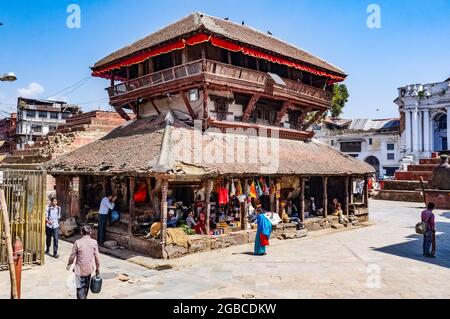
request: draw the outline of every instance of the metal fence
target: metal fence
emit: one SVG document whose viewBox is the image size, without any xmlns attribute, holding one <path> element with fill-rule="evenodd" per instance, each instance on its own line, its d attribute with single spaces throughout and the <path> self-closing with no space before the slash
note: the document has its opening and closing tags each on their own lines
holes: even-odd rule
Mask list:
<svg viewBox="0 0 450 319">
<path fill-rule="evenodd" d="M 44 263 L 45 241 L 45 207 L 46 203 L 45 199 L 46 189 L 46 173 L 42 171 L 10 170 L 4 170 L 0 172 L 0 187 L 4 187 L 6 202 L 10 219 L 11 233 L 11 237 L 14 241 L 17 237 L 22 240 L 24 249 L 24 264 L 33 264 L 37 263 L 42 265 Z M 7 266 L 7 257 L 6 246 L 4 240 L 4 233 L 2 217 L 0 213 L 0 232 L 1 236 L 0 253 L 0 266 Z"/>
</svg>

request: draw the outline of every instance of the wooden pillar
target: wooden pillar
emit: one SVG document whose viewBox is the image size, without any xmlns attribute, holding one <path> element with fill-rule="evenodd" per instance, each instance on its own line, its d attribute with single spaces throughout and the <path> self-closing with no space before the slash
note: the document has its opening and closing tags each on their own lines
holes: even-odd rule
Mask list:
<svg viewBox="0 0 450 319">
<path fill-rule="evenodd" d="M 345 180 L 345 213 L 348 217 L 349 215 L 349 182 L 350 178 L 348 177 L 346 177 Z"/>
<path fill-rule="evenodd" d="M 369 206 L 369 189 L 368 178 L 366 175 L 365 179 L 364 190 L 364 203 L 366 208 L 370 207 Z"/>
<path fill-rule="evenodd" d="M 129 177 L 130 201 L 129 199 L 129 219 L 128 230 L 129 234 L 132 234 L 133 229 L 133 225 L 135 221 L 135 204 L 134 200 L 135 186 L 135 178 L 133 177 Z"/>
<path fill-rule="evenodd" d="M 150 74 L 154 72 L 154 67 L 153 58 L 149 58 L 147 64 L 148 62 L 148 73 Z"/>
<path fill-rule="evenodd" d="M 323 210 L 324 218 L 327 218 L 328 216 L 328 177 L 323 177 Z"/>
<path fill-rule="evenodd" d="M 204 84 L 202 88 L 203 98 L 203 111 L 204 113 L 203 117 L 204 125 L 203 125 L 205 130 L 207 129 L 208 123 L 209 114 L 208 105 L 208 92 L 206 84 L 205 86 Z"/>
<path fill-rule="evenodd" d="M 144 63 L 146 62 L 142 62 L 138 64 L 138 77 L 144 76 L 145 74 L 145 67 Z"/>
<path fill-rule="evenodd" d="M 275 195 L 276 197 L 275 204 L 276 208 L 275 206 L 275 211 L 279 216 L 280 212 L 280 200 L 281 199 L 277 198 L 277 194 Z M 280 192 L 281 194 L 281 189 L 278 189 L 279 184 L 279 180 L 277 179 L 275 180 L 276 186 L 276 192 Z"/>
<path fill-rule="evenodd" d="M 167 195 L 168 197 L 168 180 L 163 180 L 161 184 L 161 221 L 162 225 L 161 230 L 161 243 L 164 244 L 166 243 L 167 220 L 168 210 Z"/>
<path fill-rule="evenodd" d="M 115 73 L 114 69 L 111 73 L 111 79 L 110 86 L 113 87 L 114 87 L 115 83 Z"/>
<path fill-rule="evenodd" d="M 211 205 L 210 201 L 211 193 L 213 186 L 213 180 L 209 179 L 208 179 L 206 183 L 205 201 L 206 217 L 206 231 L 208 236 L 210 233 L 210 221 Z"/>
<path fill-rule="evenodd" d="M 300 218 L 303 223 L 305 220 L 305 182 L 305 178 L 300 177 Z"/>
<path fill-rule="evenodd" d="M 186 46 L 185 48 L 181 50 L 181 54 L 182 64 L 187 64 L 189 60 L 188 59 L 188 49 Z"/>
</svg>

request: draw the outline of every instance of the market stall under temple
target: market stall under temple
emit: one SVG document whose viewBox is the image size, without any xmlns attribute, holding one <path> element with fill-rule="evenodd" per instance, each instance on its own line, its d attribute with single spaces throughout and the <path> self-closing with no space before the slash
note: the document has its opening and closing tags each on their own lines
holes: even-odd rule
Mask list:
<svg viewBox="0 0 450 319">
<path fill-rule="evenodd" d="M 375 173 L 372 167 L 325 145 L 314 139 L 310 128 L 331 106 L 333 84 L 346 78 L 342 70 L 301 50 L 254 29 L 199 13 L 195 13 L 99 61 L 93 68 L 93 75 L 112 79 L 108 89 L 111 105 L 125 118 L 129 117 L 125 109 L 133 111 L 137 116 L 102 139 L 46 164 L 48 172 L 57 178 L 57 195 L 69 214 L 87 222 L 106 192 L 118 194 L 118 208 L 121 212 L 121 223 L 109 228 L 108 236 L 131 248 L 158 258 L 172 258 L 190 253 L 246 243 L 254 239 L 248 217 L 257 205 L 270 212 L 278 213 L 285 209 L 285 202 L 291 207 L 298 207 L 298 219 L 307 224 L 310 211 L 315 210 L 315 219 L 328 220 L 334 208 L 332 202 L 334 198 L 340 200 L 347 215 L 356 214 L 362 219 L 368 219 L 367 177 Z M 167 228 L 168 213 L 184 220 L 188 207 L 205 215 L 204 236 L 177 236 L 181 233 Z M 154 237 L 148 229 L 156 222 L 162 226 Z"/>
</svg>

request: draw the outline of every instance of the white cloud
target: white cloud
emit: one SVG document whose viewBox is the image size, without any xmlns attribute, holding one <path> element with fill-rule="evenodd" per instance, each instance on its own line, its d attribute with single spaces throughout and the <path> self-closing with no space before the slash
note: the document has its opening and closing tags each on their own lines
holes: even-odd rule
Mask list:
<svg viewBox="0 0 450 319">
<path fill-rule="evenodd" d="M 18 93 L 20 97 L 29 98 L 34 98 L 38 96 L 44 92 L 44 87 L 41 85 L 35 82 L 33 82 L 26 88 L 21 88 L 17 90 Z"/>
</svg>

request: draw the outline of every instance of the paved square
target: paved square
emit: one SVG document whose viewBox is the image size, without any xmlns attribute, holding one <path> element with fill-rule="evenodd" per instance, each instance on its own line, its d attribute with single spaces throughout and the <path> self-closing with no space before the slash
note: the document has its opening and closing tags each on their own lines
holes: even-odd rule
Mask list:
<svg viewBox="0 0 450 319">
<path fill-rule="evenodd" d="M 223 250 L 189 256 L 178 260 L 164 262 L 143 258 L 150 263 L 172 264 L 172 269 L 162 271 L 150 270 L 131 262 L 113 258 L 105 255 L 101 256 L 102 272 L 105 278 L 102 294 L 90 298 L 239 298 L 248 295 L 260 298 L 450 298 L 450 235 L 450 212 L 436 211 L 438 253 L 436 259 L 427 259 L 421 256 L 422 238 L 415 234 L 414 228 L 423 209 L 421 204 L 378 201 L 371 201 L 371 226 L 349 231 L 334 232 L 330 230 L 311 233 L 307 238 L 288 241 L 273 240 L 267 257 L 256 257 L 251 255 L 253 247 L 249 245 L 234 247 Z M 60 260 L 48 259 L 45 267 L 35 267 L 23 273 L 23 298 L 75 298 L 75 292 L 65 286 L 69 274 L 65 268 L 71 245 L 63 242 Z M 8 272 L 0 272 L 0 298 L 9 298 Z M 120 282 L 116 276 L 123 273 L 130 275 L 131 282 Z"/>
</svg>

